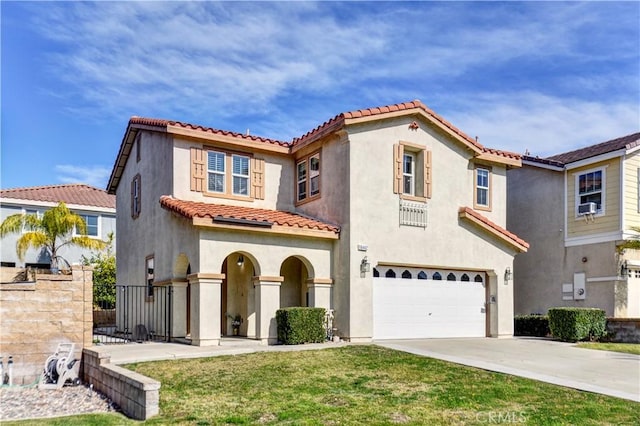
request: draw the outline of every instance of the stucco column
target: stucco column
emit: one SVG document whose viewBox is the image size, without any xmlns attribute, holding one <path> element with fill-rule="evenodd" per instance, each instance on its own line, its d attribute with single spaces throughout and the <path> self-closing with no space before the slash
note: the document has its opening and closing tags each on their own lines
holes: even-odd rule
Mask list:
<svg viewBox="0 0 640 426">
<path fill-rule="evenodd" d="M 277 331 L 276 312 L 280 307 L 280 285 L 284 281 L 284 277 L 277 276 L 273 277 L 258 276 L 253 278 L 255 289 L 256 321 L 256 338 L 264 344 L 273 344 L 277 343 Z"/>
<path fill-rule="evenodd" d="M 328 311 L 333 307 L 332 301 L 333 279 L 312 278 L 307 280 L 307 285 L 309 296 L 309 307 L 319 307 L 324 308 Z"/>
<path fill-rule="evenodd" d="M 187 329 L 187 289 L 188 283 L 183 280 L 178 281 L 174 280 L 171 284 L 172 288 L 171 309 L 172 316 L 171 323 L 171 337 L 185 338 Z"/>
<path fill-rule="evenodd" d="M 192 345 L 201 346 L 210 346 L 219 345 L 220 340 L 221 318 L 221 296 L 222 282 L 225 276 L 224 274 L 210 274 L 200 273 L 187 276 L 191 287 L 191 321 L 190 328 L 192 341 Z"/>
</svg>

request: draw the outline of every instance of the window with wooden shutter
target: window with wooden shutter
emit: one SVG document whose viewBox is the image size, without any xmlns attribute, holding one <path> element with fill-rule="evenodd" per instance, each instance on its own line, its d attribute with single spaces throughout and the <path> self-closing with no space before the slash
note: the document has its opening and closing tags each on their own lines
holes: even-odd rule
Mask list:
<svg viewBox="0 0 640 426">
<path fill-rule="evenodd" d="M 206 174 L 206 153 L 203 149 L 192 147 L 191 150 L 191 183 L 190 187 L 191 191 L 203 192 L 205 190 Z"/>
<path fill-rule="evenodd" d="M 393 192 L 399 194 L 401 198 L 416 201 L 425 201 L 432 196 L 432 157 L 431 152 L 425 146 L 409 142 L 402 141 L 394 145 L 393 172 Z"/>
</svg>

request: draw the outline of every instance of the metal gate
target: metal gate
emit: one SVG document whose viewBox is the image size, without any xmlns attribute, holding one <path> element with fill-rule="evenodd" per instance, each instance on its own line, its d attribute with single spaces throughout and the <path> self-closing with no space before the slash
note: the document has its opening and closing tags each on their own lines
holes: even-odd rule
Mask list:
<svg viewBox="0 0 640 426">
<path fill-rule="evenodd" d="M 148 341 L 165 342 L 171 341 L 172 298 L 173 290 L 172 286 L 146 286 L 94 284 L 94 305 L 93 318 L 94 326 L 93 331 L 94 343 L 111 344 L 119 344 Z"/>
</svg>

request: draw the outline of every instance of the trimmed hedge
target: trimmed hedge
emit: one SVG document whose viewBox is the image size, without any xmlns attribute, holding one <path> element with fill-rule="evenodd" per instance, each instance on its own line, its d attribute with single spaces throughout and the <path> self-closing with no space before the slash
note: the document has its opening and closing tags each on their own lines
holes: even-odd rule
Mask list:
<svg viewBox="0 0 640 426">
<path fill-rule="evenodd" d="M 287 308 L 279 309 L 276 313 L 278 340 L 285 345 L 291 345 L 307 343 L 320 343 L 326 340 L 325 320 L 326 310 L 322 308 L 298 307 Z"/>
<path fill-rule="evenodd" d="M 595 308 L 552 308 L 548 310 L 549 325 L 552 336 L 560 339 L 564 341 L 573 342 L 584 340 L 598 340 L 606 335 L 606 318 L 604 310 Z"/>
<path fill-rule="evenodd" d="M 528 336 L 545 337 L 550 334 L 549 323 L 549 318 L 545 315 L 519 315 L 514 318 L 514 335 L 519 336 Z"/>
</svg>

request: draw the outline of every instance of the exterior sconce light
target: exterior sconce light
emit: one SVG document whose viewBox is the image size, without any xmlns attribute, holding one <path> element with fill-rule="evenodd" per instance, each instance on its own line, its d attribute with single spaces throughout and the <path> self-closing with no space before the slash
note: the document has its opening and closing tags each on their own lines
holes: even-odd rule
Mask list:
<svg viewBox="0 0 640 426">
<path fill-rule="evenodd" d="M 370 264 L 366 255 L 362 260 L 360 266 L 360 271 L 361 273 L 365 273 L 370 271 Z"/>
<path fill-rule="evenodd" d="M 623 278 L 627 278 L 628 276 L 628 266 L 626 261 L 625 261 L 623 262 L 622 262 L 620 270 L 620 276 Z"/>
<path fill-rule="evenodd" d="M 243 255 L 239 255 L 237 262 L 237 265 L 240 267 L 242 267 L 244 263 L 244 259 Z"/>
<path fill-rule="evenodd" d="M 507 267 L 504 274 L 504 283 L 506 286 L 511 279 L 512 281 L 512 272 L 510 268 L 511 267 Z"/>
</svg>

